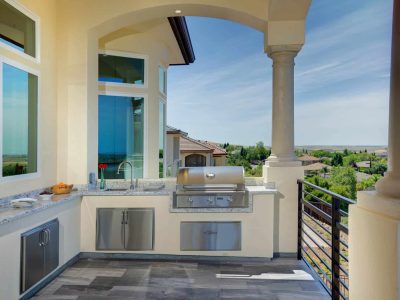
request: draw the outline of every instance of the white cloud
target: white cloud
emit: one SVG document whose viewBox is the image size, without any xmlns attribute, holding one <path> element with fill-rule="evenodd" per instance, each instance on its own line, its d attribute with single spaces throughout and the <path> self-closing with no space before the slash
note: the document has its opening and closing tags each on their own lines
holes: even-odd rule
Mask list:
<svg viewBox="0 0 400 300">
<path fill-rule="evenodd" d="M 387 89 L 380 91 L 368 91 L 362 94 L 350 94 L 342 96 L 328 97 L 312 103 L 304 103 L 297 105 L 295 110 L 296 120 L 296 145 L 387 145 L 388 109 L 389 97 Z"/>
<path fill-rule="evenodd" d="M 388 88 L 390 43 L 388 36 L 390 6 L 380 1 L 372 1 L 366 5 L 346 14 L 334 17 L 323 25 L 316 24 L 308 30 L 306 44 L 296 59 L 295 79 L 296 123 L 296 144 L 387 144 Z M 257 44 L 258 54 L 241 53 L 239 58 L 230 62 L 218 62 L 212 54 L 199 65 L 190 66 L 182 77 L 174 76 L 173 88 L 169 90 L 168 123 L 189 132 L 193 137 L 215 141 L 243 144 L 253 144 L 260 140 L 270 144 L 271 130 L 272 70 L 270 61 Z M 330 9 L 335 3 L 329 1 L 317 9 Z M 226 49 L 222 40 L 221 49 L 217 50 L 219 57 Z M 237 43 L 245 42 L 244 37 L 239 35 Z M 230 37 L 229 45 L 234 46 L 235 40 Z"/>
</svg>

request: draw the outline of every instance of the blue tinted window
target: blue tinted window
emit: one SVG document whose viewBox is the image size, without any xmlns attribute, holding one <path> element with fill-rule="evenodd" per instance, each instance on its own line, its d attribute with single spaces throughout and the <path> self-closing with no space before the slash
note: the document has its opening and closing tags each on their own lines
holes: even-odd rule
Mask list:
<svg viewBox="0 0 400 300">
<path fill-rule="evenodd" d="M 37 140 L 38 82 L 38 78 L 34 75 L 7 64 L 3 64 L 3 102 L 2 107 L 3 113 L 2 117 L 3 127 L 2 156 L 3 160 L 2 173 L 3 177 L 37 172 Z"/>
<path fill-rule="evenodd" d="M 144 85 L 144 59 L 126 57 L 109 55 L 103 54 L 99 54 L 99 81 L 106 82 L 113 82 L 122 83 Z"/>
<path fill-rule="evenodd" d="M 131 97 L 111 96 L 99 95 L 99 115 L 98 146 L 99 151 L 98 156 L 98 162 L 108 164 L 105 173 L 105 179 L 130 179 L 130 169 L 117 175 L 117 170 L 118 166 L 122 161 L 127 160 L 131 162 L 134 168 L 134 177 L 139 178 L 143 177 L 143 149 L 144 127 L 144 99 L 139 97 Z"/>
<path fill-rule="evenodd" d="M 163 178 L 164 176 L 164 153 L 165 133 L 165 103 L 162 101 L 160 101 L 159 106 L 159 178 Z"/>
<path fill-rule="evenodd" d="M 31 19 L 15 8 L 4 0 L 0 0 L 0 9 L 1 13 L 0 22 L 0 42 L 8 45 L 12 47 L 33 57 L 37 56 L 36 55 L 36 49 L 35 32 L 36 28 L 34 20 Z"/>
</svg>

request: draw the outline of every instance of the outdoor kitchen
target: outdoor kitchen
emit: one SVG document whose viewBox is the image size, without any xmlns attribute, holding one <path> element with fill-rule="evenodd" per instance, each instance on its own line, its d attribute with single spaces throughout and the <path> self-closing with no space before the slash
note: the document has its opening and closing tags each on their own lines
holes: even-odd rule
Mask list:
<svg viewBox="0 0 400 300">
<path fill-rule="evenodd" d="M 274 252 L 274 231 L 276 227 L 274 216 L 274 206 L 276 190 L 271 188 L 267 189 L 263 185 L 249 186 L 245 184 L 243 167 L 195 167 L 193 168 L 181 168 L 175 182 L 168 179 L 151 182 L 152 186 L 163 184 L 164 188 L 153 191 L 144 191 L 144 187 L 134 191 L 87 191 L 82 193 L 81 216 L 81 251 L 87 256 L 97 256 L 101 253 L 106 253 L 109 258 L 115 253 L 124 253 L 128 257 L 131 252 L 145 254 L 182 255 L 242 256 L 253 257 L 272 257 Z M 129 232 L 129 239 L 134 241 L 128 242 L 128 234 L 121 236 L 120 232 Z M 136 220 L 136 225 L 130 226 L 131 220 Z M 133 228 L 137 230 L 136 235 Z"/>
</svg>

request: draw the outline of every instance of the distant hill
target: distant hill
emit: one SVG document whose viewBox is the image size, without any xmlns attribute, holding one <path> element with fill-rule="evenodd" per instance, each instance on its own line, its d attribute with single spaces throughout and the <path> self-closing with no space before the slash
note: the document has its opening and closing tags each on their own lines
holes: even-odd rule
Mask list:
<svg viewBox="0 0 400 300">
<path fill-rule="evenodd" d="M 350 151 L 357 151 L 355 152 L 363 151 L 367 150 L 367 152 L 373 152 L 377 150 L 381 150 L 382 149 L 387 150 L 387 146 L 383 145 L 372 145 L 366 146 L 360 145 L 356 146 L 344 145 L 306 145 L 302 146 L 296 146 L 295 148 L 299 150 L 305 149 L 306 150 L 317 150 L 338 151 L 343 151 L 346 149 Z"/>
</svg>

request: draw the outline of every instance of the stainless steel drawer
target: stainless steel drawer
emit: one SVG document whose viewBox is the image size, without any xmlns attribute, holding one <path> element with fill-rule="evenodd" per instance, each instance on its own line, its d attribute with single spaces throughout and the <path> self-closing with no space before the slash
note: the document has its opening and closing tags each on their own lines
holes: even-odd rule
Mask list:
<svg viewBox="0 0 400 300">
<path fill-rule="evenodd" d="M 237 221 L 217 222 L 212 221 L 198 222 L 189 221 L 187 222 L 181 222 L 180 229 L 180 247 L 182 251 L 237 251 L 241 250 L 241 222 Z"/>
</svg>

